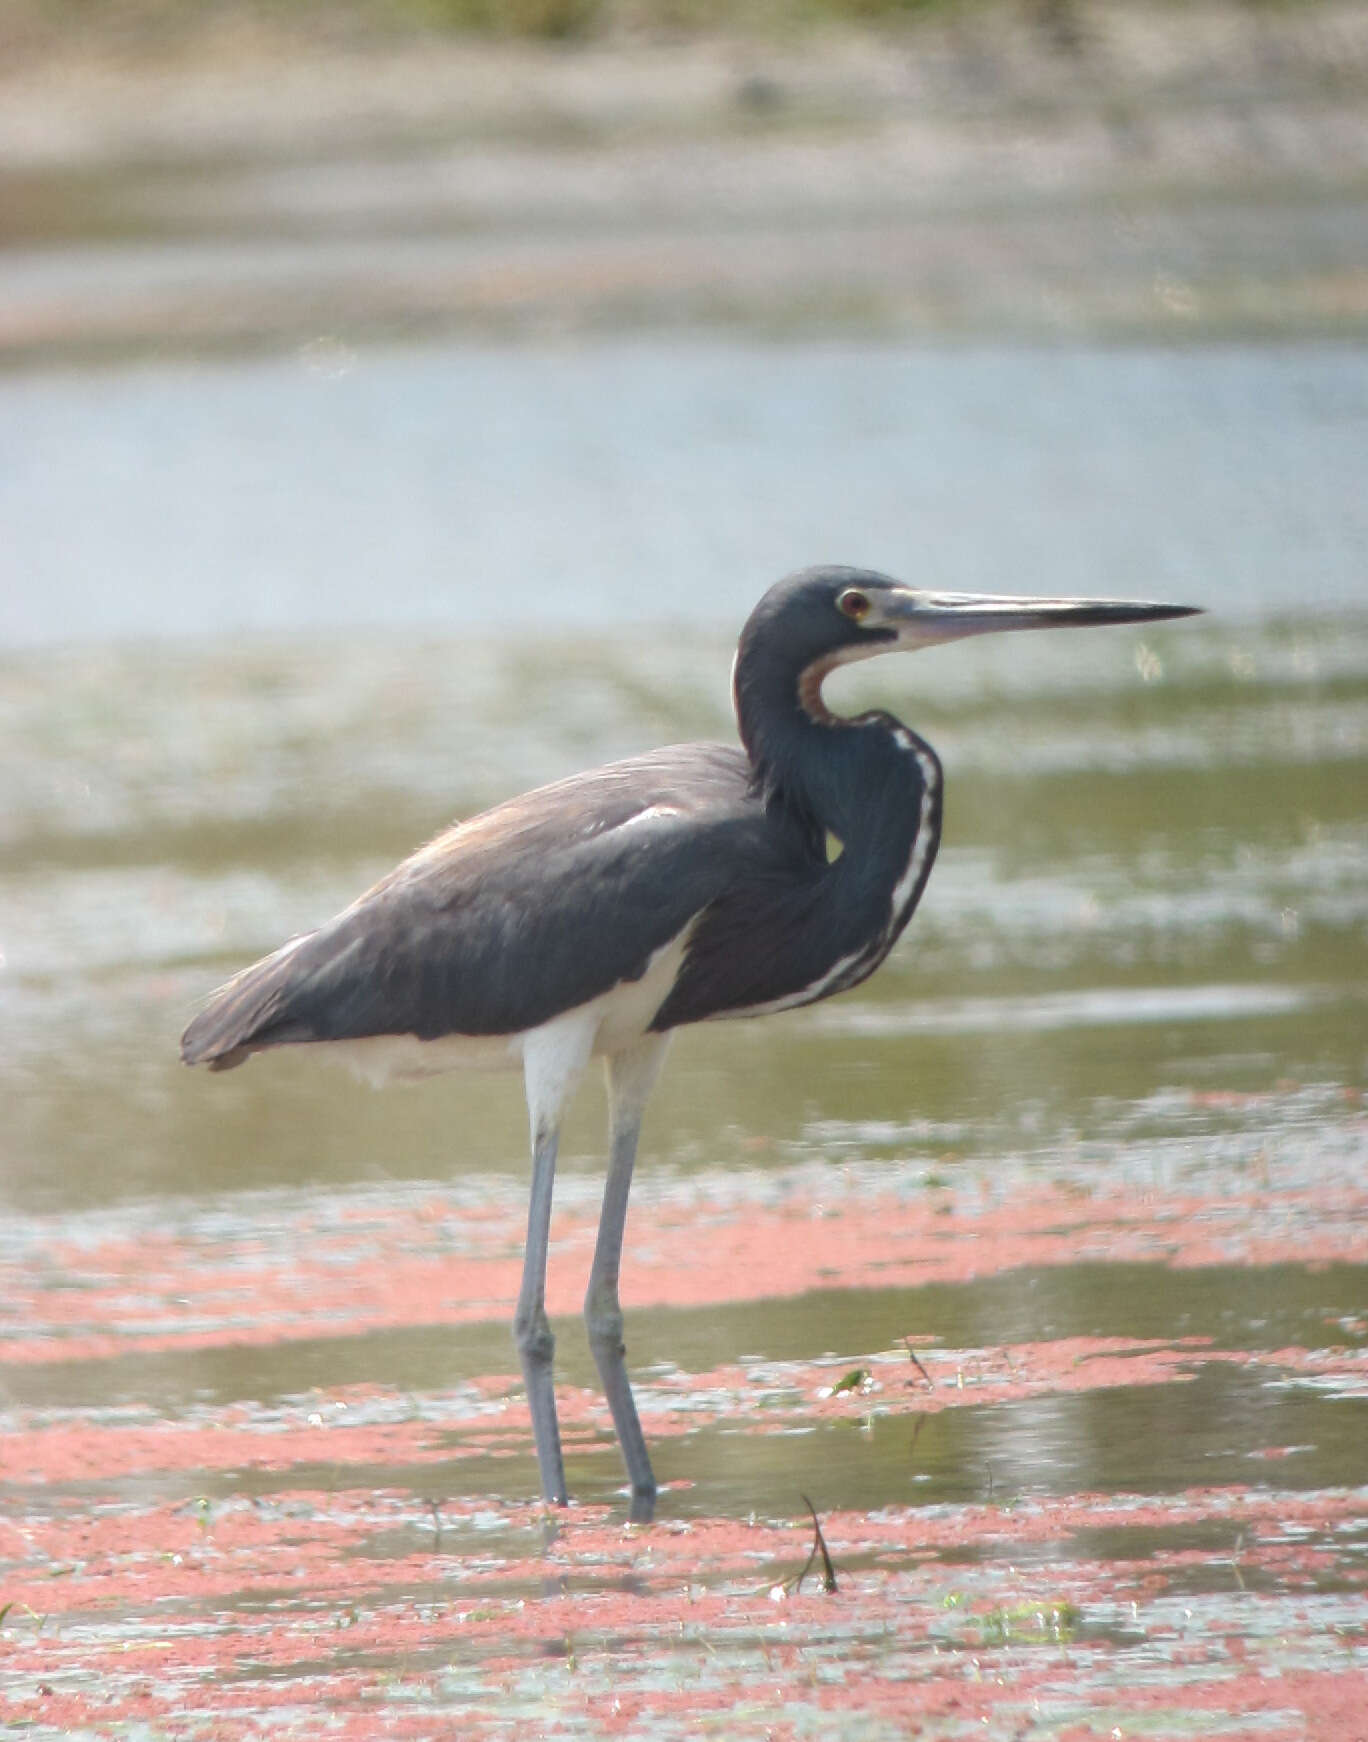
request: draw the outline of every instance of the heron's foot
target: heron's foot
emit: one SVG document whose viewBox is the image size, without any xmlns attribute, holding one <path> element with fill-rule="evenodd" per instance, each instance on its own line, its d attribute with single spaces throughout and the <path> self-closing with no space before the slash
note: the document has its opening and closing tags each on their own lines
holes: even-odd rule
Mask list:
<svg viewBox="0 0 1368 1742">
<path fill-rule="evenodd" d="M 649 1524 L 654 1518 L 657 1495 L 656 1483 L 652 1479 L 648 1486 L 643 1488 L 633 1486 L 629 1511 L 629 1521 L 638 1524 Z"/>
<path fill-rule="evenodd" d="M 590 1343 L 614 1425 L 631 1490 L 630 1521 L 649 1522 L 654 1514 L 657 1489 L 627 1372 L 622 1331 L 622 1316 L 615 1299 L 610 1302 L 595 1299 L 592 1294 L 586 1313 Z"/>
<path fill-rule="evenodd" d="M 550 1504 L 561 1507 L 569 1503 L 550 1370 L 528 1371 L 525 1366 L 524 1373 L 543 1497 Z"/>
<path fill-rule="evenodd" d="M 553 1374 L 554 1338 L 544 1311 L 525 1316 L 520 1313 L 515 1323 L 514 1333 L 525 1384 L 543 1495 L 547 1502 L 560 1506 L 568 1505 L 568 1500 L 555 1399 Z"/>
</svg>

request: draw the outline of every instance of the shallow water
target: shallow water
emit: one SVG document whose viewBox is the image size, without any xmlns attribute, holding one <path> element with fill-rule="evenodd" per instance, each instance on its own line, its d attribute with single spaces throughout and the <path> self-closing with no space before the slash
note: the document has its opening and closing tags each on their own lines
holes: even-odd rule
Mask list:
<svg viewBox="0 0 1368 1742">
<path fill-rule="evenodd" d="M 1226 619 L 1364 605 L 1368 521 L 1361 462 L 1368 447 L 1368 349 L 1355 345 L 1088 348 L 904 347 L 855 343 L 743 345 L 683 337 L 615 344 L 359 351 L 322 338 L 285 357 L 0 376 L 0 646 L 264 630 L 317 632 L 374 624 L 500 634 L 685 620 L 727 635 L 770 578 L 817 560 L 863 562 L 931 587 L 1173 597 L 1219 610 Z"/>
<path fill-rule="evenodd" d="M 565 424 L 524 445 L 544 359 L 484 352 L 365 359 L 324 449 L 318 419 L 254 440 L 261 409 L 331 393 L 290 365 L 9 382 L 0 415 L 70 449 L 79 515 L 26 491 L 3 559 L 27 584 L 4 595 L 0 772 L 0 1407 L 8 1690 L 37 1725 L 86 1722 L 101 1686 L 133 1722 L 141 1696 L 117 1654 L 155 1632 L 208 1712 L 214 1662 L 248 1689 L 234 1736 L 298 1724 L 267 1686 L 306 1698 L 317 1615 L 358 1634 L 329 1697 L 357 1734 L 389 1733 L 413 1697 L 464 1723 L 516 1656 L 530 1712 L 567 1712 L 549 1678 L 580 1627 L 653 1734 L 674 1734 L 649 1672 L 693 1677 L 673 1601 L 706 1605 L 727 1676 L 763 1679 L 774 1584 L 805 1559 L 802 1493 L 829 1519 L 869 1735 L 884 1735 L 873 1693 L 943 1673 L 874 1643 L 929 1612 L 914 1653 L 1007 1652 L 1020 1603 L 1067 1602 L 1078 1650 L 1049 1711 L 1116 1710 L 1142 1659 L 1172 1693 L 1193 1640 L 1241 1639 L 1251 1663 L 1284 1672 L 1274 1640 L 1295 1635 L 1315 1700 L 1368 1671 L 1361 1617 L 1368 1432 L 1368 1130 L 1362 1106 L 1368 973 L 1368 528 L 1357 478 L 1368 450 L 1368 363 L 1360 353 L 820 356 L 831 438 L 786 427 L 770 391 L 795 364 L 781 352 L 712 354 L 674 376 L 681 421 L 655 440 L 665 354 L 633 348 L 613 356 L 613 414 L 573 442 L 590 360 L 558 357 L 547 390 Z M 308 1060 L 270 1057 L 218 1080 L 178 1066 L 175 1037 L 198 998 L 236 967 L 329 914 L 444 822 L 530 784 L 664 740 L 730 735 L 725 682 L 736 620 L 771 569 L 830 550 L 943 582 L 1172 593 L 1212 607 L 1207 618 L 1146 631 L 1007 638 L 845 673 L 831 699 L 892 706 L 937 744 L 949 783 L 943 849 L 920 912 L 875 980 L 810 1012 L 682 1034 L 649 1114 L 623 1278 L 630 1348 L 670 1529 L 696 1532 L 697 1564 L 676 1566 L 674 1536 L 618 1537 L 620 1475 L 577 1322 L 604 1141 L 597 1084 L 583 1093 L 567 1129 L 553 1268 L 571 1485 L 584 1502 L 549 1549 L 532 1525 L 535 1472 L 508 1339 L 528 1163 L 517 1079 L 466 1077 L 380 1095 Z M 443 452 L 434 409 L 462 370 L 511 409 L 455 504 L 445 494 L 479 444 Z M 610 1618 L 540 1606 L 542 1584 L 647 1604 Z M 390 393 L 415 425 L 366 458 L 361 433 Z M 793 1635 L 822 1664 L 837 1611 L 812 1611 Z M 216 466 L 236 450 L 259 475 L 239 499 Z M 756 1557 L 709 1533 L 757 1517 Z M 1035 434 L 1007 468 L 1009 401 Z M 1101 400 L 1120 409 L 1100 440 L 1077 421 Z M 117 458 L 180 455 L 170 480 Z M 1255 1710 L 1228 1661 L 1230 1716 Z M 934 404 L 948 431 L 929 478 Z M 58 1672 L 64 1717 L 37 1688 Z"/>
</svg>

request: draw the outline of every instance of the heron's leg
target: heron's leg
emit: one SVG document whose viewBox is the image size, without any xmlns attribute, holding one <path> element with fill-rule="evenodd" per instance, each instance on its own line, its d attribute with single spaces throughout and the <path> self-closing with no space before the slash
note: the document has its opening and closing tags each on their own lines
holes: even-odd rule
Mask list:
<svg viewBox="0 0 1368 1742">
<path fill-rule="evenodd" d="M 621 1253 L 630 1187 L 644 1108 L 659 1071 L 668 1042 L 668 1035 L 648 1035 L 627 1051 L 610 1056 L 606 1063 L 610 1111 L 610 1161 L 585 1307 L 589 1339 L 609 1405 L 631 1487 L 631 1519 L 646 1522 L 653 1516 L 656 1487 L 626 1368 L 623 1321 L 618 1292 Z"/>
<path fill-rule="evenodd" d="M 595 1032 L 582 1018 L 556 1019 L 528 1035 L 524 1047 L 524 1071 L 531 1129 L 533 1165 L 524 1266 L 513 1326 L 527 1393 L 543 1495 L 551 1503 L 564 1505 L 567 1497 L 553 1383 L 554 1338 L 545 1306 L 545 1279 L 556 1156 L 562 1114 L 588 1058 Z"/>
<path fill-rule="evenodd" d="M 525 1382 L 543 1495 L 551 1503 L 565 1505 L 567 1496 L 554 1394 L 553 1363 L 555 1342 L 545 1307 L 545 1269 L 558 1134 L 554 1129 L 534 1145 L 532 1181 L 523 1274 L 514 1320 L 514 1337 Z"/>
</svg>

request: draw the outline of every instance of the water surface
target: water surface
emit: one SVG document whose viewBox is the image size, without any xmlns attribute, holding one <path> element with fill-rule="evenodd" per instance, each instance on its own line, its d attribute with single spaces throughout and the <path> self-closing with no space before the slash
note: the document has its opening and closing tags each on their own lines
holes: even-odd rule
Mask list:
<svg viewBox="0 0 1368 1742">
<path fill-rule="evenodd" d="M 0 646 L 264 630 L 272 633 L 384 624 L 522 634 L 682 619 L 729 634 L 769 579 L 816 560 L 849 560 L 937 587 L 1175 597 L 1237 617 L 1361 606 L 1367 601 L 1368 350 L 1356 345 L 1119 349 L 730 344 L 683 338 L 620 344 L 360 351 L 323 338 L 286 357 L 0 377 Z"/>
</svg>

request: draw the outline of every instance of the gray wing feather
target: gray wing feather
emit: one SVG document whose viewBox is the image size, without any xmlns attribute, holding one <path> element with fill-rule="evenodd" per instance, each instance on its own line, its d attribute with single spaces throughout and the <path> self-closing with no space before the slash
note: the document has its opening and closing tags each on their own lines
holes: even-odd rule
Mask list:
<svg viewBox="0 0 1368 1742">
<path fill-rule="evenodd" d="M 488 1035 L 520 1032 L 643 973 L 651 956 L 741 876 L 777 851 L 749 785 L 749 766 L 741 752 L 723 746 L 691 745 L 624 762 L 523 796 L 452 829 L 416 854 L 330 923 L 264 958 L 219 989 L 182 1037 L 182 1058 L 226 1069 L 264 1046 L 403 1033 L 429 1039 L 448 1034 Z"/>
</svg>

